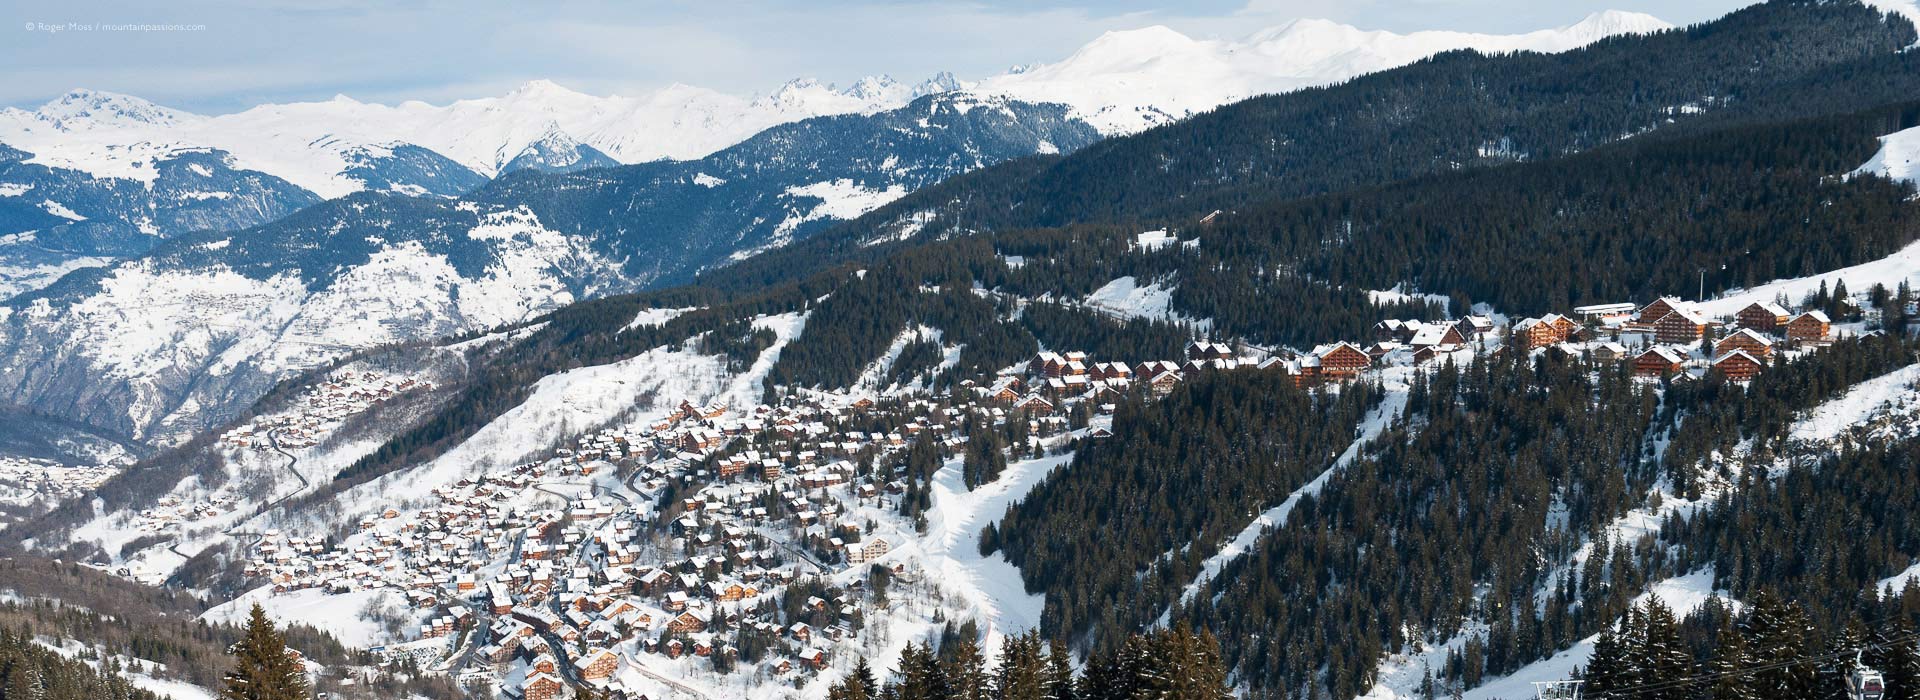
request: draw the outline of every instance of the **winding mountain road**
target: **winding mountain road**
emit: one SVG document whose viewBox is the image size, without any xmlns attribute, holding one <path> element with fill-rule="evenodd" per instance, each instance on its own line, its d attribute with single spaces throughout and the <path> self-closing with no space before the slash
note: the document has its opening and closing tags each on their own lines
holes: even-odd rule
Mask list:
<svg viewBox="0 0 1920 700">
<path fill-rule="evenodd" d="M 240 530 L 243 524 L 278 507 L 312 487 L 311 482 L 295 468 L 298 462 L 298 457 L 286 451 L 277 440 L 278 428 L 273 428 L 266 433 L 271 449 L 287 460 L 282 466 L 300 482 L 300 487 L 289 493 L 263 505 L 252 514 L 222 533 L 230 537 L 248 537 L 252 538 L 242 549 L 250 548 L 264 538 L 264 534 Z"/>
</svg>

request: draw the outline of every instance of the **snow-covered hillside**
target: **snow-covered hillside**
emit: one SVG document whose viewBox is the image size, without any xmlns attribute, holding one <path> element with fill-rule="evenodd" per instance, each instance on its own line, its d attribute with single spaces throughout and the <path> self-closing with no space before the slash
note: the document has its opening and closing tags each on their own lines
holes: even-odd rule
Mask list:
<svg viewBox="0 0 1920 700">
<path fill-rule="evenodd" d="M 43 298 L 21 309 L 0 311 L 0 378 L 14 385 L 49 390 L 76 378 L 113 379 L 104 397 L 91 380 L 68 400 L 102 401 L 119 407 L 112 428 L 138 439 L 206 428 L 204 410 L 239 398 L 248 402 L 276 380 L 352 351 L 394 342 L 444 336 L 520 321 L 576 300 L 576 290 L 594 292 L 618 277 L 613 264 L 594 252 L 583 238 L 554 232 L 522 209 L 478 212 L 462 227 L 460 253 L 421 239 L 368 242 L 374 249 L 363 263 L 341 269 L 289 267 L 267 274 L 249 274 L 218 263 L 185 268 L 159 259 L 141 259 L 110 268 L 93 293 L 66 305 Z M 468 266 L 454 255 L 474 255 L 482 264 Z"/>
</svg>

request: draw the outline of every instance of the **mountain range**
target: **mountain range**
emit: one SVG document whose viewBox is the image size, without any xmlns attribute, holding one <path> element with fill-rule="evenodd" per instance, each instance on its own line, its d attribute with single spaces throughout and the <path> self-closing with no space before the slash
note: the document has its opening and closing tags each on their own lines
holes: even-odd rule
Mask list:
<svg viewBox="0 0 1920 700">
<path fill-rule="evenodd" d="M 752 100 L 676 85 L 639 98 L 593 97 L 538 80 L 499 98 L 387 107 L 350 100 L 263 106 L 231 115 L 197 116 L 122 95 L 78 90 L 33 111 L 0 111 L 0 144 L 16 149 L 0 174 L 0 223 L 13 223 L 0 252 L 14 297 L 0 321 L 0 366 L 43 368 L 36 373 L 0 373 L 0 385 L 21 405 L 59 405 L 58 413 L 137 440 L 175 440 L 227 417 L 273 382 L 359 348 L 471 331 L 526 319 L 573 300 L 653 286 L 784 246 L 946 178 L 1016 157 L 1068 153 L 1102 138 L 1168 122 L 1255 93 L 1337 81 L 1455 48 L 1565 50 L 1609 36 L 1664 29 L 1667 25 L 1644 15 L 1601 13 L 1570 27 L 1515 36 L 1368 32 L 1326 22 L 1297 22 L 1234 42 L 1192 40 L 1163 27 L 1107 34 L 1064 60 L 968 83 L 945 74 L 911 87 L 883 77 L 864 79 L 845 89 L 800 80 Z"/>
<path fill-rule="evenodd" d="M 384 184 L 351 172 L 357 164 L 378 168 L 398 145 L 425 148 L 485 178 L 536 164 L 525 157 L 560 146 L 569 152 L 583 145 L 617 163 L 698 159 L 777 124 L 818 116 L 869 113 L 900 107 L 927 94 L 957 90 L 1036 103 L 1063 103 L 1106 135 L 1128 133 L 1255 95 L 1337 82 L 1459 48 L 1488 52 L 1569 50 L 1609 36 L 1663 30 L 1672 26 L 1642 13 L 1602 12 L 1567 27 L 1512 36 L 1423 31 L 1405 35 L 1303 19 L 1234 41 L 1192 39 L 1164 26 L 1106 33 L 1063 60 L 964 83 L 948 73 L 909 86 L 884 76 L 862 78 L 844 89 L 809 79 L 794 80 L 763 96 L 743 97 L 677 84 L 633 97 L 586 95 L 540 79 L 500 96 L 435 105 L 414 101 L 388 106 L 339 97 L 323 102 L 261 105 L 235 114 L 206 116 L 160 107 L 134 97 L 79 89 L 34 110 L 0 109 L 0 142 L 34 154 L 30 162 L 110 177 L 148 181 L 156 158 L 184 149 L 213 149 L 231 155 L 236 167 L 270 173 L 326 199 L 369 188 L 412 194 L 455 194 L 425 178 L 390 177 Z"/>
</svg>

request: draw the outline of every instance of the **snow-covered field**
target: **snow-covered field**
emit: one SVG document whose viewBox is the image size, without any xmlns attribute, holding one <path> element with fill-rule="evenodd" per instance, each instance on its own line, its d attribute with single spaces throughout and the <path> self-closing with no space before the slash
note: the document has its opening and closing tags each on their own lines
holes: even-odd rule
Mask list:
<svg viewBox="0 0 1920 700">
<path fill-rule="evenodd" d="M 1876 284 L 1883 284 L 1889 289 L 1895 289 L 1903 281 L 1920 284 L 1920 242 L 1909 245 L 1886 258 L 1806 277 L 1778 280 L 1749 289 L 1732 290 L 1715 299 L 1698 304 L 1701 310 L 1711 316 L 1728 316 L 1753 303 L 1774 301 L 1782 296 L 1794 305 L 1818 290 L 1823 284 L 1830 289 L 1843 280 L 1850 291 L 1865 292 Z"/>
<path fill-rule="evenodd" d="M 1790 434 L 1796 440 L 1824 440 L 1836 437 L 1851 427 L 1862 424 L 1870 417 L 1891 405 L 1913 405 L 1920 397 L 1915 385 L 1920 379 L 1920 364 L 1908 366 L 1882 376 L 1859 383 L 1840 396 L 1823 403 L 1805 414 L 1794 424 Z"/>
<path fill-rule="evenodd" d="M 1111 281 L 1093 292 L 1084 300 L 1087 305 L 1115 317 L 1126 319 L 1149 319 L 1191 324 L 1203 330 L 1211 326 L 1211 319 L 1193 319 L 1172 309 L 1173 284 L 1156 281 L 1141 285 L 1137 279 L 1131 276 L 1124 276 Z"/>
<path fill-rule="evenodd" d="M 1403 285 L 1398 285 L 1388 290 L 1367 290 L 1369 301 L 1377 305 L 1381 305 L 1414 301 L 1424 301 L 1438 305 L 1445 310 L 1450 304 L 1450 300 L 1447 296 L 1439 294 L 1423 293 L 1416 291 L 1403 291 Z"/>
<path fill-rule="evenodd" d="M 776 234 L 789 234 L 803 223 L 828 218 L 850 220 L 905 196 L 908 192 L 904 186 L 895 185 L 879 190 L 863 187 L 850 179 L 843 178 L 786 189 L 785 196 L 797 203 L 812 200 L 816 202 L 804 211 L 784 220 L 776 230 Z"/>
<path fill-rule="evenodd" d="M 928 533 L 921 542 L 929 571 L 951 590 L 958 590 L 974 605 L 978 620 L 989 633 L 989 647 L 997 650 L 997 636 L 1020 633 L 1038 627 L 1045 597 L 1027 593 L 1018 570 L 999 553 L 984 558 L 978 553 L 979 532 L 986 524 L 1000 518 L 1008 508 L 1022 499 L 1055 469 L 1071 460 L 1072 454 L 1067 454 L 1010 463 L 998 480 L 969 491 L 964 487 L 960 460 L 951 461 L 933 477 L 932 507 L 927 513 Z"/>
<path fill-rule="evenodd" d="M 405 606 L 405 601 L 391 591 L 362 591 L 344 594 L 330 595 L 320 589 L 308 589 L 281 594 L 273 594 L 270 586 L 263 586 L 211 609 L 201 615 L 201 619 L 215 623 L 223 622 L 244 625 L 254 604 L 260 604 L 277 624 L 303 624 L 326 630 L 346 645 L 363 648 L 381 643 L 386 635 L 375 623 L 363 618 L 361 612 L 371 606 Z"/>
</svg>

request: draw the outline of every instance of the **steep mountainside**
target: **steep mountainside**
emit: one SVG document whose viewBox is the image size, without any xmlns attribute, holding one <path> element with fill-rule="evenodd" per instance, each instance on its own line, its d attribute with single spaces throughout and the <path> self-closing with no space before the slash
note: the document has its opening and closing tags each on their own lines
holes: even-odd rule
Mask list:
<svg viewBox="0 0 1920 700">
<path fill-rule="evenodd" d="M 1651 275 L 1614 274 L 1672 256 L 1748 256 L 1710 276 L 1712 290 L 1819 272 L 1891 254 L 1913 238 L 1901 188 L 1870 177 L 1816 190 L 1823 177 L 1852 171 L 1874 155 L 1873 137 L 1911 126 L 1912 111 L 1893 108 L 1822 121 L 1719 132 L 1761 117 L 1713 119 L 1714 110 L 1668 139 L 1632 139 L 1581 160 L 1520 163 L 1332 197 L 1272 202 L 1177 232 L 1196 252 L 1169 254 L 1135 243 L 1133 226 L 1070 227 L 932 244 L 920 239 L 866 249 L 886 270 L 845 289 L 847 269 L 822 268 L 808 250 L 761 255 L 710 276 L 726 294 L 698 288 L 564 311 L 526 341 L 509 371 L 486 379 L 461 400 L 465 407 L 408 442 L 446 447 L 523 399 L 531 382 L 560 368 L 605 362 L 723 328 L 747 316 L 821 306 L 805 335 L 769 371 L 777 384 L 844 386 L 905 327 L 928 322 L 965 350 L 944 367 L 980 372 L 1006 366 L 1036 346 L 1119 333 L 1115 348 L 1149 335 L 1042 311 L 1022 315 L 1022 329 L 994 321 L 996 298 L 899 296 L 919 288 L 984 286 L 1016 299 L 1091 300 L 1113 290 L 1161 296 L 1110 315 L 1189 323 L 1258 342 L 1299 346 L 1365 334 L 1376 304 L 1365 290 L 1436 284 L 1463 305 L 1485 300 L 1514 313 L 1668 292 L 1698 271 L 1657 266 Z M 142 438 L 186 434 L 233 414 L 278 378 L 354 349 L 531 319 L 567 301 L 681 274 L 818 227 L 950 171 L 1092 136 L 1058 111 L 949 95 L 871 117 L 826 118 L 783 127 L 706 160 L 564 174 L 519 173 L 453 204 L 373 195 L 348 198 L 254 232 L 184 241 L 144 260 L 69 279 L 42 295 L 14 301 L 5 320 L 6 389 L 21 401 Z M 1737 71 L 1807 87 L 1803 72 L 1836 54 L 1799 49 L 1799 40 L 1829 47 L 1841 31 L 1861 52 L 1836 59 L 1887 69 L 1911 58 L 1912 28 L 1850 5 L 1776 2 L 1689 31 L 1615 41 L 1564 56 L 1451 57 L 1296 98 L 1303 104 L 1365 102 L 1385 84 L 1418 87 L 1444 64 L 1546 84 L 1611 82 L 1617 71 L 1644 68 L 1635 47 L 1682 66 L 1720 56 L 1758 35 L 1777 33 L 1781 70 Z M 1262 124 L 1273 132 L 1317 121 L 1258 121 L 1289 98 L 1267 98 L 1056 159 L 1028 159 L 928 188 L 908 201 L 999 202 L 1006 191 L 1035 203 L 1086 201 L 1079 191 L 1028 190 L 1008 173 L 1084 172 L 1089 192 L 1127 190 L 1107 183 L 1143 177 L 1173 143 L 1209 144 L 1221 118 Z M 1487 213 L 1485 237 L 1527 234 L 1558 220 L 1565 246 L 1502 246 L 1497 256 L 1425 208 Z M 1708 192 L 1684 204 L 1717 214 L 1710 222 L 1773 222 L 1724 228 L 1653 217 L 1624 228 L 1618 223 L 1680 206 L 1670 194 Z M 1559 114 L 1569 93 L 1517 91 L 1495 115 Z M 900 221 L 898 203 L 824 234 L 840 246 Z M 1870 72 L 1822 82 L 1834 94 L 1871 106 L 1883 82 Z M 627 329 L 628 320 L 645 305 L 710 307 L 652 328 Z M 926 116 L 962 139 L 943 141 L 895 129 Z M 1435 132 L 1430 141 L 1398 140 L 1406 149 L 1444 150 L 1460 140 Z M 754 287 L 754 274 L 774 264 L 793 265 L 773 276 L 797 282 Z M 891 156 L 918 142 L 929 145 L 913 167 Z M 756 350 L 750 332 L 707 341 Z M 1318 190 L 1352 176 L 1327 174 L 1295 186 Z M 370 467 L 376 474 L 401 465 L 411 446 Z M 1579 135 L 1523 122 L 1527 128 L 1567 143 Z M 1586 286 L 1528 296 L 1564 277 Z M 1625 199 L 1589 196 L 1630 185 L 1643 193 Z M 1416 302 L 1388 311 L 1426 317 L 1436 310 Z M 1191 191 L 1219 192 L 1219 182 L 1200 178 Z M 1779 195 L 1758 200 L 1741 195 L 1757 186 Z M 837 151 L 847 142 L 874 144 L 871 151 Z M 1600 90 L 1589 108 L 1603 112 L 1609 95 Z M 1300 310 L 1278 315 L 1262 312 L 1276 303 Z M 1755 98 L 1753 112 L 1784 109 Z M 677 221 L 665 211 L 708 212 Z M 1196 145 L 1202 161 L 1226 156 Z"/>
<path fill-rule="evenodd" d="M 208 233 L 170 241 L 147 256 L 67 277 L 56 285 L 11 301 L 0 319 L 0 391 L 14 401 L 144 440 L 174 440 L 224 420 L 281 378 L 357 349 L 473 331 L 526 320 L 570 302 L 679 278 L 701 268 L 798 239 L 948 176 L 1015 157 L 1080 148 L 1098 137 L 1086 124 L 1064 117 L 1065 108 L 950 95 L 929 97 L 897 110 L 862 116 L 825 117 L 776 128 L 707 158 L 550 174 L 520 170 L 460 201 L 364 193 L 324 203 L 272 224 L 229 234 Z"/>
<path fill-rule="evenodd" d="M 142 254 L 170 237 L 201 230 L 233 230 L 265 223 L 320 200 L 310 193 L 266 173 L 237 169 L 223 152 L 185 149 L 151 161 L 145 180 L 94 177 L 84 172 L 32 163 L 35 155 L 0 144 L 0 299 L 43 286 L 73 269 L 102 265 L 116 259 Z"/>
<path fill-rule="evenodd" d="M 526 398 L 540 378 L 569 368 L 613 363 L 699 338 L 699 350 L 748 365 L 770 342 L 744 323 L 769 314 L 808 313 L 806 326 L 764 370 L 773 383 L 792 386 L 847 387 L 906 330 L 922 324 L 939 331 L 954 357 L 931 356 L 932 386 L 1017 363 L 1035 348 L 1097 343 L 1114 352 L 1158 348 L 1185 323 L 1264 343 L 1302 347 L 1332 339 L 1364 337 L 1376 315 L 1430 316 L 1444 311 L 1419 300 L 1383 308 L 1374 290 L 1432 280 L 1461 287 L 1458 302 L 1493 300 L 1501 311 L 1539 312 L 1579 303 L 1662 294 L 1696 281 L 1693 267 L 1624 274 L 1649 260 L 1694 253 L 1723 259 L 1762 250 L 1708 280 L 1710 292 L 1772 278 L 1812 274 L 1893 254 L 1916 237 L 1905 187 L 1876 178 L 1832 181 L 1874 157 L 1875 138 L 1913 124 L 1913 109 L 1893 106 L 1841 117 L 1747 127 L 1748 119 L 1707 122 L 1666 139 L 1633 139 L 1582 155 L 1423 178 L 1333 197 L 1284 197 L 1172 233 L 1190 244 L 1170 249 L 1143 244 L 1134 226 L 1071 226 L 876 247 L 868 264 L 814 271 L 793 282 L 725 293 L 697 287 L 575 305 L 540 319 L 485 372 L 449 399 L 458 407 L 425 421 L 347 473 L 378 475 L 417 464 L 462 441 Z M 14 383 L 16 392 L 41 392 L 110 416 L 130 397 L 96 398 L 115 383 L 86 380 L 89 373 L 147 371 L 181 385 L 214 386 L 223 371 L 333 343 L 369 345 L 402 337 L 368 331 L 374 342 L 334 337 L 297 343 L 240 343 L 202 327 L 204 376 L 166 377 L 167 356 L 193 344 L 76 343 L 23 329 L 53 326 L 84 338 L 87 314 L 162 315 L 113 296 L 152 298 L 169 284 L 134 285 L 185 270 L 250 293 L 333 294 L 362 303 L 387 281 L 400 270 L 431 269 L 415 260 L 373 264 L 413 249 L 467 285 L 509 273 L 499 241 L 517 240 L 533 255 L 567 255 L 576 277 L 547 272 L 553 293 L 590 293 L 597 266 L 636 265 L 617 238 L 591 241 L 581 234 L 607 203 L 629 207 L 648 182 L 698 193 L 765 176 L 768 157 L 728 158 L 846 122 L 839 117 L 796 125 L 701 162 L 557 175 L 514 175 L 454 205 L 364 195 L 306 213 L 262 234 L 190 242 L 91 280 L 75 278 L 12 311 L 18 361 L 70 367 L 66 382 Z M 1794 50 L 1794 27 L 1877 28 L 1887 54 L 1911 41 L 1912 32 L 1846 5 L 1780 2 L 1693 30 L 1700 38 L 1723 33 L 1743 39 L 1779 22 L 1782 57 Z M 501 320 L 547 307 L 506 293 L 479 294 L 434 294 L 433 315 Z M 1051 166 L 1136 152 L 1134 142 L 1198 141 L 1213 125 L 1201 118 L 1044 163 Z M 1658 217 L 1622 228 L 1620 220 L 1674 208 L 1680 192 L 1721 221 L 1762 222 L 1726 229 Z M 1479 253 L 1497 238 L 1556 218 L 1567 247 L 1502 245 L 1499 257 Z M 1635 42 L 1676 60 L 1668 33 L 1569 55 L 1624 66 Z M 1496 216 L 1475 227 L 1407 225 L 1432 219 L 1435 204 Z M 991 170 L 928 189 L 952 197 L 996 176 Z M 174 410 L 168 403 L 127 404 L 159 407 L 134 422 L 159 427 Z M 1556 279 L 1588 280 L 1584 288 L 1527 296 Z M 217 269 L 208 247 L 247 247 L 219 261 L 260 259 Z M 1488 66 L 1534 66 L 1538 56 L 1472 59 Z M 890 218 L 885 209 L 844 228 L 862 231 Z M 1433 69 L 1424 64 L 1379 76 L 1395 82 Z M 1600 197 L 1637 176 L 1634 197 Z M 198 409 L 210 401 L 197 389 L 176 405 Z M 647 308 L 681 309 L 641 325 Z M 332 314 L 325 305 L 270 305 Z M 82 348 L 42 357 L 27 348 Z M 780 223 L 768 218 L 760 236 L 775 237 Z M 1574 60 L 1568 72 L 1606 74 Z M 1407 261 L 1384 252 L 1430 250 Z M 1809 226 L 1786 226 L 1812 216 L 1832 218 Z M 954 106 L 961 95 L 916 104 Z M 1120 179 L 1148 168 L 1112 168 Z M 1326 93 L 1372 89 L 1359 82 Z M 912 121 L 913 107 L 893 118 Z"/>
</svg>

